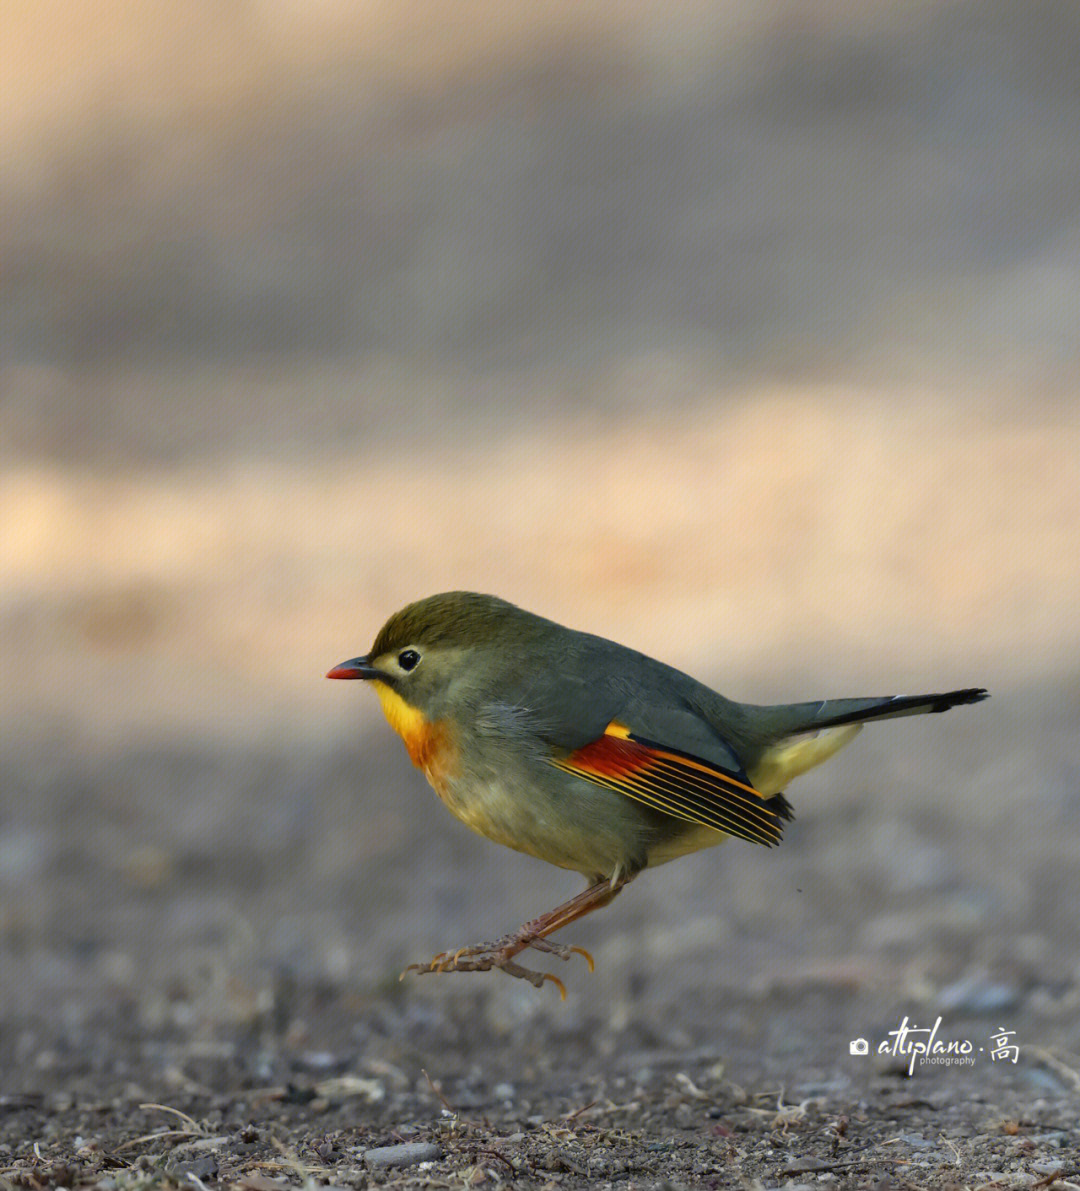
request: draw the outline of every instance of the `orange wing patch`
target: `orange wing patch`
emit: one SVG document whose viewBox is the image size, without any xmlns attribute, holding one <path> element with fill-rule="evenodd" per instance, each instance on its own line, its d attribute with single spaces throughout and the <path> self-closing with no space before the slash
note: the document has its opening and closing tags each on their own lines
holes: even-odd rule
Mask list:
<svg viewBox="0 0 1080 1191">
<path fill-rule="evenodd" d="M 635 736 L 625 725 L 613 721 L 599 739 L 552 763 L 564 771 L 631 797 L 663 813 L 753 842 L 771 845 L 778 843 L 782 835 L 782 819 L 791 815 L 785 799 L 767 799 L 751 786 L 719 768 L 687 754 Z"/>
</svg>

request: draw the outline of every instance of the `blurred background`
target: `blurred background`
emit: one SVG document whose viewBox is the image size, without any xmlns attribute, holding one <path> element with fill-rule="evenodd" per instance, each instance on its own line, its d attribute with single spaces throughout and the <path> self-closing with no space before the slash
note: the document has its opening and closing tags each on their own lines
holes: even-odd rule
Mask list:
<svg viewBox="0 0 1080 1191">
<path fill-rule="evenodd" d="M 646 874 L 615 904 L 570 932 L 597 953 L 598 976 L 570 970 L 570 1015 L 600 1004 L 624 1014 L 686 988 L 766 989 L 811 979 L 979 1011 L 1075 1002 L 1079 976 L 1080 382 L 1080 11 L 1071 3 L 544 3 L 12 3 L 5 5 L 0 120 L 0 996 L 9 1015 L 59 1003 L 72 1021 L 115 999 L 185 995 L 208 1022 L 246 1013 L 284 979 L 438 1001 L 484 991 L 509 1014 L 528 1014 L 535 990 L 495 976 L 394 984 L 404 963 L 501 933 L 577 891 L 581 880 L 475 838 L 441 808 L 364 689 L 322 680 L 330 665 L 365 650 L 387 615 L 414 598 L 455 587 L 488 591 L 681 666 L 734 698 L 767 701 L 989 686 L 989 704 L 878 726 L 789 791 L 797 815 L 780 850 L 735 843 Z"/>
</svg>

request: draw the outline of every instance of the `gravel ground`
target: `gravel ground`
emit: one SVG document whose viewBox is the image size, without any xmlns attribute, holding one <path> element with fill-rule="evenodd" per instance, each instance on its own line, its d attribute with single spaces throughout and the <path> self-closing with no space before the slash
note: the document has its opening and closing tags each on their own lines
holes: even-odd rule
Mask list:
<svg viewBox="0 0 1080 1191">
<path fill-rule="evenodd" d="M 178 986 L 146 1023 L 144 1006 L 123 1001 L 72 1028 L 41 1017 L 4 1030 L 4 1057 L 28 1090 L 8 1090 L 0 1103 L 0 1178 L 15 1188 L 237 1186 L 257 1191 L 298 1186 L 523 1187 L 610 1187 L 1065 1188 L 1080 1183 L 1076 1122 L 1080 1101 L 1080 1073 L 1028 1038 L 1063 1035 L 1061 1003 L 1013 1017 L 1020 1056 L 963 1067 L 918 1067 L 911 1077 L 903 1057 L 848 1055 L 849 1024 L 883 1008 L 850 990 L 816 984 L 750 997 L 728 989 L 634 1016 L 617 1026 L 595 1005 L 568 1028 L 555 1007 L 534 1002 L 513 1024 L 497 1015 L 485 990 L 364 996 L 344 988 L 282 988 L 244 1023 L 202 1034 L 192 1032 L 193 1005 Z M 970 1014 L 950 1021 L 949 1034 L 990 1046 L 996 1017 Z"/>
</svg>

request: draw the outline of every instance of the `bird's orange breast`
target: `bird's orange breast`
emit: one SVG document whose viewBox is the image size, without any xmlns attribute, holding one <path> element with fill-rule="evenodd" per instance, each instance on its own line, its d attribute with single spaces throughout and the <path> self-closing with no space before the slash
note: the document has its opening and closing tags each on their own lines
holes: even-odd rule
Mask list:
<svg viewBox="0 0 1080 1191">
<path fill-rule="evenodd" d="M 445 783 L 456 769 L 457 751 L 448 723 L 428 720 L 421 711 L 407 703 L 388 684 L 375 680 L 373 684 L 388 722 L 402 739 L 414 764 L 423 771 L 431 784 L 440 795 L 445 797 Z"/>
</svg>

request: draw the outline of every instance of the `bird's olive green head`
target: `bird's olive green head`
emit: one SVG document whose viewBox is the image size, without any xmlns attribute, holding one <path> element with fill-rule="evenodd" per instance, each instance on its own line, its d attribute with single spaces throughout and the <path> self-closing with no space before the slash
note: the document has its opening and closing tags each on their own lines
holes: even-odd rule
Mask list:
<svg viewBox="0 0 1080 1191">
<path fill-rule="evenodd" d="M 487 658 L 497 656 L 502 645 L 513 644 L 530 635 L 531 623 L 540 620 L 497 597 L 467 592 L 449 592 L 412 603 L 390 617 L 377 636 L 368 654 L 342 663 L 328 672 L 327 677 L 372 680 L 383 690 L 387 688 L 412 707 L 430 715 L 439 710 L 452 684 L 463 681 L 470 686 L 482 680 Z"/>
</svg>

